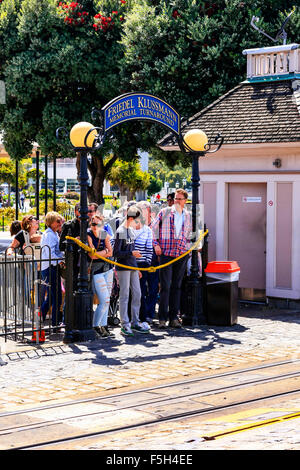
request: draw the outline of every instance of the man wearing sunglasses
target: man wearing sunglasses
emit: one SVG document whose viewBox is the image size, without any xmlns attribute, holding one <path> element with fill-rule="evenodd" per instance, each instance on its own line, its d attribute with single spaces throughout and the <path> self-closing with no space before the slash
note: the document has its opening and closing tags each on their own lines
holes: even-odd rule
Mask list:
<svg viewBox="0 0 300 470">
<path fill-rule="evenodd" d="M 190 237 L 192 230 L 191 214 L 184 208 L 189 194 L 183 189 L 177 189 L 175 193 L 174 204 L 161 210 L 154 221 L 152 226 L 153 234 L 153 243 L 155 252 L 160 260 L 160 264 L 164 264 L 175 259 L 187 251 L 190 246 Z M 159 270 L 160 280 L 160 295 L 159 310 L 158 314 L 159 318 L 159 328 L 166 328 L 166 323 L 169 319 L 169 327 L 182 328 L 178 316 L 180 305 L 181 285 L 187 267 L 188 256 L 185 256 L 170 265 Z"/>
</svg>

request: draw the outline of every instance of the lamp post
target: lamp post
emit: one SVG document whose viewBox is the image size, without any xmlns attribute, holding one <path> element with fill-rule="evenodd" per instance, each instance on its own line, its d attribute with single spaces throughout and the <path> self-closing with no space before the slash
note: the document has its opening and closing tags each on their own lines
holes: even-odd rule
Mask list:
<svg viewBox="0 0 300 470">
<path fill-rule="evenodd" d="M 215 139 L 216 148 L 212 150 L 205 133 L 198 129 L 194 129 L 179 138 L 179 145 L 182 152 L 191 156 L 192 160 L 192 227 L 193 237 L 191 241 L 194 243 L 198 239 L 197 213 L 199 202 L 199 189 L 200 185 L 199 168 L 199 158 L 204 156 L 208 153 L 213 153 L 220 149 L 224 139 L 218 134 Z M 191 269 L 187 284 L 187 297 L 186 310 L 183 314 L 183 323 L 186 325 L 198 326 L 204 320 L 202 304 L 202 284 L 199 273 L 198 253 L 198 249 L 192 250 Z"/>
<path fill-rule="evenodd" d="M 36 178 L 35 189 L 36 197 L 35 201 L 36 205 L 36 216 L 38 220 L 39 218 L 39 187 L 40 183 L 39 166 L 39 157 L 40 153 L 39 150 L 36 150 Z"/>
<path fill-rule="evenodd" d="M 89 288 L 88 275 L 88 261 L 86 251 L 80 247 L 79 263 L 80 265 L 77 286 L 74 296 L 74 312 L 70 311 L 70 305 L 66 306 L 68 310 L 68 319 L 66 322 L 66 332 L 64 342 L 76 342 L 92 340 L 96 339 L 97 335 L 92 326 L 92 319 L 93 315 L 92 304 L 92 293 Z M 93 146 L 97 135 L 96 129 L 92 124 L 85 122 L 80 122 L 71 129 L 69 136 L 72 145 L 72 149 L 80 154 L 80 170 L 79 174 L 80 196 L 80 238 L 83 243 L 87 245 L 88 211 L 87 191 L 88 183 L 87 157 L 88 151 L 93 150 Z M 56 134 L 59 139 L 59 132 L 65 128 L 58 128 Z"/>
</svg>

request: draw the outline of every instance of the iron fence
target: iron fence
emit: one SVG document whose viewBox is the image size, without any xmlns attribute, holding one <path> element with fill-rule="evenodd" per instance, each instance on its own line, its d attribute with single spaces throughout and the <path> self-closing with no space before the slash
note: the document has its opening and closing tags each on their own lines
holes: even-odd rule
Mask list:
<svg viewBox="0 0 300 470">
<path fill-rule="evenodd" d="M 28 343 L 42 343 L 50 339 L 61 339 L 61 336 L 53 336 L 64 332 L 62 322 L 66 322 L 66 331 L 75 329 L 74 318 L 74 293 L 76 289 L 77 276 L 74 269 L 74 261 L 73 242 L 69 240 L 66 246 L 66 258 L 51 259 L 50 247 L 30 246 L 26 247 L 26 253 L 21 255 L 16 252 L 11 256 L 7 255 L 7 250 L 0 254 L 0 339 L 10 340 Z M 206 283 L 204 270 L 208 260 L 208 238 L 206 235 L 199 259 L 201 282 L 201 298 L 199 297 L 199 314 L 206 316 Z M 187 271 L 182 287 L 182 292 L 181 314 L 191 320 L 193 316 L 192 307 L 192 289 L 188 282 L 189 276 Z M 116 281 L 112 290 L 111 295 L 108 320 L 111 325 L 115 326 L 119 324 L 118 287 Z M 63 261 L 68 268 L 63 279 L 62 277 L 59 264 Z"/>
<path fill-rule="evenodd" d="M 0 254 L 0 337 L 16 341 L 42 343 L 54 333 L 58 333 L 63 319 L 64 287 L 59 265 L 65 258 L 52 260 L 49 246 L 35 248 L 29 247 L 29 253 L 20 255 L 16 252 L 12 255 L 7 255 L 7 250 Z M 54 306 L 56 311 L 52 311 Z"/>
</svg>

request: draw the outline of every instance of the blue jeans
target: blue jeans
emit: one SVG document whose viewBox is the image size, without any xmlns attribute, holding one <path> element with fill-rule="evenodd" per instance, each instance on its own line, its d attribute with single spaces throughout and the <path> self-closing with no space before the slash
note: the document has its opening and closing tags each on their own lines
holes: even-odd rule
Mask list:
<svg viewBox="0 0 300 470">
<path fill-rule="evenodd" d="M 152 272 L 145 271 L 141 271 L 142 275 L 140 279 L 141 293 L 140 321 L 145 321 L 147 317 L 152 320 L 155 318 L 155 309 L 158 298 L 159 284 L 159 276 L 158 271 Z M 148 267 L 148 264 L 139 264 L 140 267 Z"/>
<path fill-rule="evenodd" d="M 48 283 L 51 283 L 50 288 L 46 287 L 42 295 L 42 302 L 41 309 L 43 320 L 45 321 L 47 313 L 50 307 L 50 293 L 51 295 L 52 317 L 52 326 L 56 325 L 62 321 L 62 315 L 60 309 L 62 301 L 61 278 L 57 268 L 53 265 L 46 269 L 41 272 L 42 279 Z"/>
<path fill-rule="evenodd" d="M 111 269 L 103 273 L 95 274 L 93 276 L 92 284 L 93 292 L 98 296 L 99 302 L 93 316 L 93 327 L 98 326 L 107 326 L 107 321 L 110 302 L 110 297 L 112 288 L 113 276 L 113 269 Z"/>
</svg>

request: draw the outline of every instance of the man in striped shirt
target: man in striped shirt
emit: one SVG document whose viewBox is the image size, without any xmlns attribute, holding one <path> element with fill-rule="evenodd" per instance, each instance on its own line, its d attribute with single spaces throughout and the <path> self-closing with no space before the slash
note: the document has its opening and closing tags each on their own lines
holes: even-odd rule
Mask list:
<svg viewBox="0 0 300 470">
<path fill-rule="evenodd" d="M 186 203 L 188 196 L 187 192 L 183 189 L 177 189 L 174 200 L 175 204 L 171 207 L 164 208 L 159 213 L 152 226 L 153 236 L 153 244 L 156 255 L 160 257 L 160 264 L 164 264 L 170 261 L 184 253 L 189 249 L 192 230 L 191 214 L 184 207 Z M 181 284 L 187 267 L 188 255 L 160 270 L 160 283 L 159 326 L 161 328 L 165 328 L 167 320 L 169 320 L 169 326 L 177 328 L 181 327 L 178 317 L 180 304 Z"/>
</svg>

